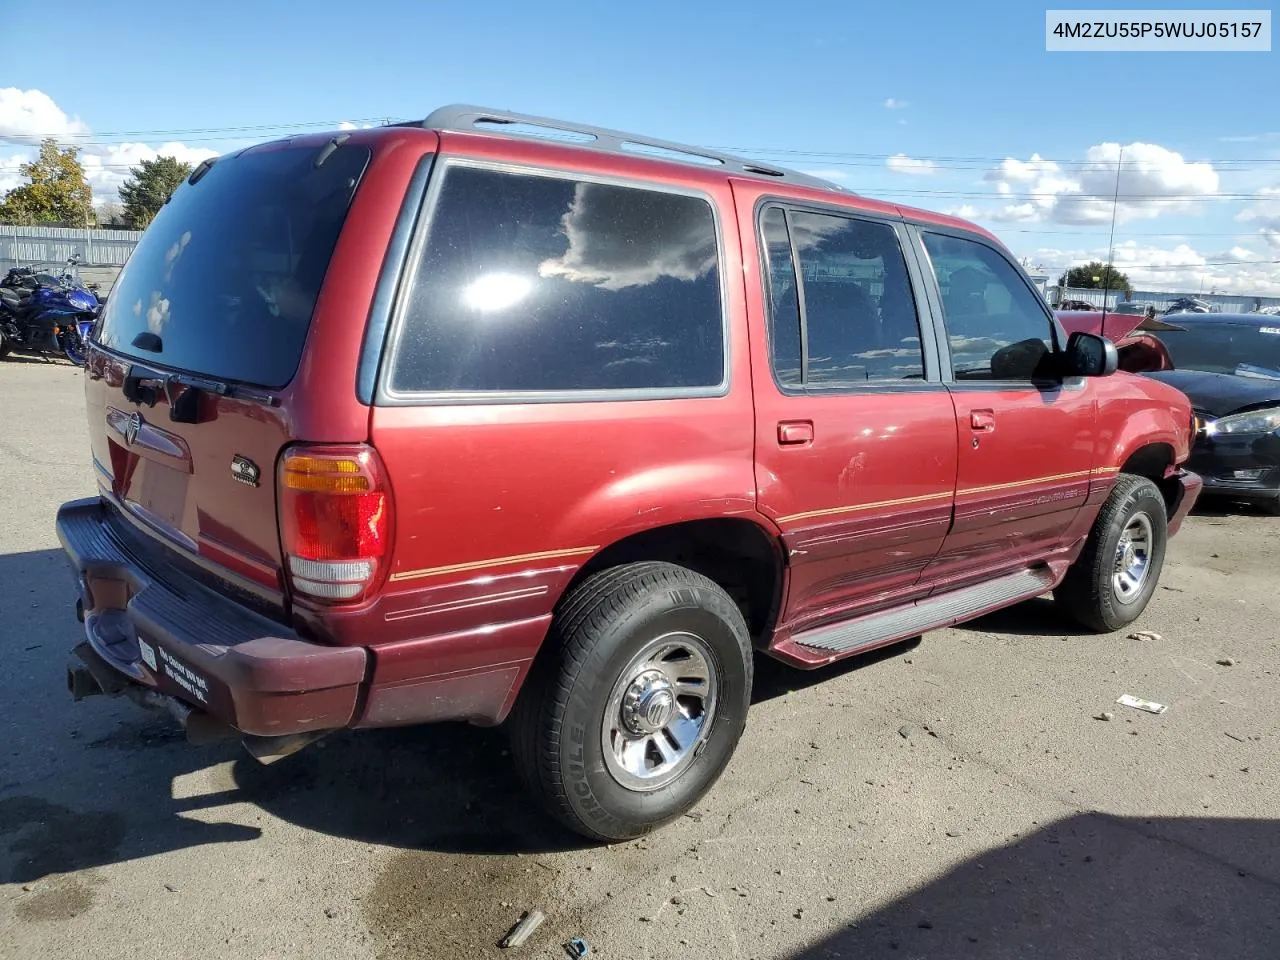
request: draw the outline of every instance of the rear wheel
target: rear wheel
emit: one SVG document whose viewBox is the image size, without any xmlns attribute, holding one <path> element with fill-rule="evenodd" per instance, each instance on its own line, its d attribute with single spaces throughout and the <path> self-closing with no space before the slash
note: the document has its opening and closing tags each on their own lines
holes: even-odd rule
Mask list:
<svg viewBox="0 0 1280 960">
<path fill-rule="evenodd" d="M 1133 621 L 1142 613 L 1155 589 L 1162 569 L 1167 542 L 1167 515 L 1163 495 L 1150 479 L 1132 475 L 1121 475 L 1099 513 L 1082 553 L 1055 592 L 1055 600 L 1062 609 L 1081 624 L 1099 632 L 1115 631 Z"/>
<path fill-rule="evenodd" d="M 548 647 L 525 686 L 512 718 L 513 750 L 523 779 L 551 814 L 575 832 L 609 842 L 637 837 L 687 812 L 713 785 L 726 767 L 744 728 L 752 680 L 751 642 L 740 609 L 716 583 L 690 570 L 667 563 L 645 562 L 608 569 L 585 580 L 565 601 L 547 640 Z"/>
</svg>

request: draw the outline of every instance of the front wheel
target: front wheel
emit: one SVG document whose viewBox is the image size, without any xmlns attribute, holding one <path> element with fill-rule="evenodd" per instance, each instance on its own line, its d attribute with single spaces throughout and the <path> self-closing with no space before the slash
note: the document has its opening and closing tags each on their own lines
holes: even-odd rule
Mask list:
<svg viewBox="0 0 1280 960">
<path fill-rule="evenodd" d="M 713 785 L 727 765 L 744 729 L 752 681 L 751 641 L 740 609 L 717 584 L 693 571 L 667 563 L 642 562 L 609 569 L 589 577 L 566 598 L 547 638 L 548 645 L 524 689 L 512 718 L 513 752 L 525 783 L 554 817 L 576 832 L 597 840 L 615 841 L 635 838 L 686 813 Z"/>
<path fill-rule="evenodd" d="M 78 335 L 72 334 L 64 334 L 61 345 L 65 354 L 70 361 L 77 366 L 84 366 L 85 360 L 83 345 Z"/>
<path fill-rule="evenodd" d="M 1053 595 L 1059 607 L 1084 626 L 1099 632 L 1118 630 L 1133 621 L 1143 612 L 1155 589 L 1162 569 L 1168 537 L 1166 505 L 1160 491 L 1150 479 L 1132 475 L 1121 475 L 1101 509 L 1082 553 Z"/>
</svg>

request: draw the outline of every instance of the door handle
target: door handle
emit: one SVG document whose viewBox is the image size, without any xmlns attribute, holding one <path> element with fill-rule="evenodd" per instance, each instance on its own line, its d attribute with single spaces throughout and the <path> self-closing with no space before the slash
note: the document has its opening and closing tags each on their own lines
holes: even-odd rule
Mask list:
<svg viewBox="0 0 1280 960">
<path fill-rule="evenodd" d="M 992 432 L 995 428 L 994 410 L 984 409 L 971 411 L 971 426 L 974 431 L 981 432 Z"/>
<path fill-rule="evenodd" d="M 812 421 L 784 421 L 777 424 L 777 438 L 779 446 L 793 446 L 811 444 L 814 439 L 814 427 Z"/>
</svg>

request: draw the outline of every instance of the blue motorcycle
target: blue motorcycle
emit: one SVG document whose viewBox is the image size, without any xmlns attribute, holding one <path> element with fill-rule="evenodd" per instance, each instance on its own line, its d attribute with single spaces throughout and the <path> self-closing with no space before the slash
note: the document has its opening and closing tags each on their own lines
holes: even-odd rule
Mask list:
<svg viewBox="0 0 1280 960">
<path fill-rule="evenodd" d="M 78 273 L 78 258 L 72 257 L 59 273 L 36 266 L 11 268 L 0 285 L 0 359 L 12 352 L 38 356 L 48 361 L 62 353 L 75 365 L 84 366 L 85 346 L 101 308 L 101 302 L 93 291 L 81 282 Z"/>
</svg>

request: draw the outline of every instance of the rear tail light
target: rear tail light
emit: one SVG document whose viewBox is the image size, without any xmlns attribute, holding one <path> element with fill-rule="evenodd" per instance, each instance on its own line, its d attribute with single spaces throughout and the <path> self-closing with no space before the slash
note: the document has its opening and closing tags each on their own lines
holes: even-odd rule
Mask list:
<svg viewBox="0 0 1280 960">
<path fill-rule="evenodd" d="M 278 470 L 281 539 L 292 592 L 323 602 L 338 603 L 358 602 L 368 597 L 380 582 L 389 554 L 392 504 L 385 471 L 374 449 L 364 445 L 298 446 L 285 451 Z"/>
</svg>

